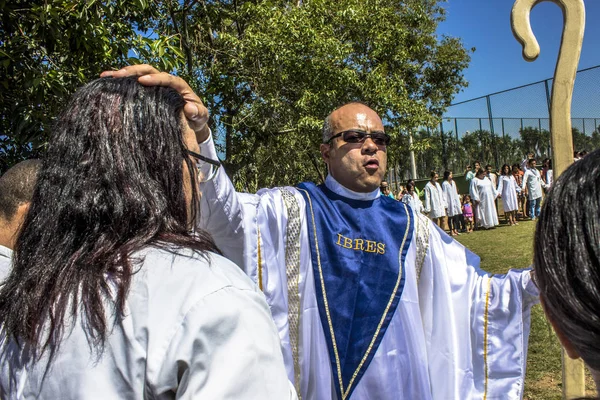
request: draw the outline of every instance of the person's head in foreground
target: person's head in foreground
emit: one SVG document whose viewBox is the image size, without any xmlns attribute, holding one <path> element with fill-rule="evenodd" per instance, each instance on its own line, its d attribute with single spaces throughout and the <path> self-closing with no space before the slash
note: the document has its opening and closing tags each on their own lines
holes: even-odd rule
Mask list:
<svg viewBox="0 0 600 400">
<path fill-rule="evenodd" d="M 570 166 L 553 185 L 543 204 L 536 231 L 534 261 L 536 282 L 540 290 L 541 303 L 547 316 L 569 356 L 573 358 L 581 357 L 592 371 L 597 387 L 600 387 L 600 208 L 600 149 L 590 154 L 584 159 Z"/>
<path fill-rule="evenodd" d="M 391 138 L 385 133 L 383 124 L 377 113 L 367 106 L 361 103 L 349 103 L 334 110 L 325 120 L 322 132 L 322 142 L 320 149 L 323 159 L 327 165 L 329 174 L 340 184 L 350 190 L 363 193 L 371 192 L 379 188 L 386 171 L 387 159 L 387 147 Z"/>
<path fill-rule="evenodd" d="M 70 313 L 66 300 L 78 298 L 85 305 L 81 310 L 87 320 L 89 336 L 96 343 L 102 343 L 108 334 L 108 319 L 104 312 L 102 300 L 110 294 L 115 294 L 116 315 L 123 314 L 129 285 L 134 268 L 129 258 L 131 254 L 149 245 L 175 244 L 201 251 L 218 251 L 207 232 L 191 232 L 191 227 L 199 197 L 197 186 L 198 175 L 195 160 L 188 154 L 182 109 L 185 101 L 175 90 L 160 87 L 144 88 L 134 78 L 118 79 L 105 78 L 96 80 L 78 90 L 58 120 L 38 175 L 38 183 L 16 245 L 13 271 L 0 291 L 0 316 L 6 333 L 40 349 L 45 348 L 50 338 L 60 337 Z M 43 332 L 43 322 L 51 320 L 50 332 Z M 108 289 L 106 276 L 112 277 L 114 288 Z"/>
<path fill-rule="evenodd" d="M 13 249 L 21 226 L 27 213 L 36 183 L 36 179 L 40 163 L 39 160 L 27 160 L 19 163 L 12 167 L 0 177 L 0 245 L 8 248 Z"/>
</svg>

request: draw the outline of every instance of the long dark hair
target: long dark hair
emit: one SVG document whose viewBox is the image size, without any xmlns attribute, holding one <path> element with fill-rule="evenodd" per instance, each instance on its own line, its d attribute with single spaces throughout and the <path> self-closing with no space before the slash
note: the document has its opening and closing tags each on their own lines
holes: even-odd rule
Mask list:
<svg viewBox="0 0 600 400">
<path fill-rule="evenodd" d="M 512 169 L 510 165 L 506 164 L 504 164 L 501 169 L 501 175 L 506 176 L 508 176 L 512 175 Z M 508 168 L 508 172 L 506 174 L 505 172 L 505 168 Z"/>
<path fill-rule="evenodd" d="M 537 227 L 535 238 L 535 276 L 548 316 L 571 342 L 585 362 L 594 370 L 600 371 L 600 288 L 600 149 L 570 166 L 552 186 L 543 204 Z"/>
<path fill-rule="evenodd" d="M 191 214 L 184 193 L 184 180 L 192 183 L 192 214 L 199 202 L 195 165 L 187 155 L 183 139 L 182 112 L 184 100 L 175 90 L 161 87 L 143 87 L 133 78 L 106 78 L 96 80 L 79 89 L 74 95 L 57 122 L 40 170 L 30 209 L 17 242 L 12 271 L 0 289 L 0 321 L 6 334 L 19 342 L 23 341 L 41 354 L 50 346 L 54 349 L 60 343 L 68 321 L 80 313 L 89 344 L 101 351 L 110 328 L 110 318 L 122 318 L 132 275 L 137 271 L 137 260 L 131 257 L 135 252 L 149 245 L 172 249 L 191 248 L 206 257 L 205 251 L 219 252 L 210 235 L 202 230 L 190 232 L 190 222 L 196 217 Z M 105 312 L 106 301 L 112 311 L 108 317 Z"/>
</svg>

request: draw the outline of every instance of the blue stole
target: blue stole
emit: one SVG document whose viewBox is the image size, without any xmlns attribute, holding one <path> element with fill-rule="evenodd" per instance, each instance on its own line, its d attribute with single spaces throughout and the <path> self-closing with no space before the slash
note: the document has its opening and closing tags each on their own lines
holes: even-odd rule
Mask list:
<svg viewBox="0 0 600 400">
<path fill-rule="evenodd" d="M 336 194 L 323 185 L 316 186 L 312 183 L 302 183 L 298 187 L 306 202 L 308 229 L 319 314 L 327 342 L 336 392 L 339 400 L 344 400 L 349 398 L 369 365 L 393 316 L 402 294 L 405 282 L 405 259 L 413 234 L 414 221 L 405 204 L 384 196 L 368 201 L 349 199 Z"/>
</svg>

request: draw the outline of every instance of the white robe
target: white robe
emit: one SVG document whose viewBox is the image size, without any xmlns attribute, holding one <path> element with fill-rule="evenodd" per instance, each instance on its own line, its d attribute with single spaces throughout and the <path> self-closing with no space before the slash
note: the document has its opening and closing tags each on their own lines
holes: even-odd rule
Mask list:
<svg viewBox="0 0 600 400">
<path fill-rule="evenodd" d="M 211 263 L 188 250 L 173 252 L 148 247 L 135 256 L 146 256 L 140 269 L 133 275 L 126 303 L 125 317 L 117 322 L 107 338 L 104 353 L 98 361 L 92 356 L 79 318 L 72 332 L 62 341 L 48 374 L 44 376 L 48 353 L 37 364 L 28 359 L 20 365 L 16 358 L 20 348 L 12 340 L 0 359 L 0 397 L 4 400 L 29 399 L 199 399 L 295 399 L 296 395 L 287 378 L 280 348 L 278 335 L 263 295 L 239 268 L 221 256 L 210 254 Z M 0 345 L 7 339 L 2 336 Z"/>
<path fill-rule="evenodd" d="M 402 202 L 403 202 L 408 205 L 413 209 L 415 213 L 422 213 L 423 211 L 423 204 L 418 195 L 416 192 L 413 192 L 412 195 L 410 193 L 406 193 L 402 198 Z"/>
<path fill-rule="evenodd" d="M 527 189 L 527 195 L 529 200 L 541 199 L 542 195 L 542 187 L 547 188 L 548 186 L 542 181 L 540 173 L 536 168 L 532 168 L 527 170 L 524 174 L 523 178 L 522 187 L 523 190 Z"/>
<path fill-rule="evenodd" d="M 351 396 L 351 400 L 444 399 L 468 399 L 475 398 L 518 399 L 522 398 L 530 319 L 530 306 L 537 302 L 537 289 L 531 280 L 529 271 L 511 271 L 505 275 L 492 276 L 479 269 L 479 258 L 447 235 L 425 217 L 414 212 L 415 229 L 405 261 L 405 284 L 401 299 L 371 363 Z M 279 332 L 289 379 L 295 382 L 302 400 L 331 400 L 336 398 L 335 386 L 338 381 L 333 375 L 317 303 L 307 224 L 306 204 L 301 194 L 294 188 L 263 189 L 255 195 L 237 193 L 222 169 L 213 181 L 202 185 L 201 226 L 209 230 L 224 253 L 238 264 L 264 291 Z M 354 199 L 371 200 L 379 196 L 379 188 L 371 193 L 353 193 L 328 176 L 326 186 L 339 195 Z M 202 154 L 209 157 L 217 157 L 210 137 L 201 147 Z"/>
<path fill-rule="evenodd" d="M 445 202 L 447 206 L 448 217 L 451 217 L 462 214 L 461 204 L 459 196 L 456 188 L 456 184 L 452 179 L 452 182 L 446 181 L 443 182 L 442 186 L 444 197 Z"/>
<path fill-rule="evenodd" d="M 9 272 L 11 267 L 12 259 L 12 255 L 13 251 L 5 246 L 0 245 L 0 283 L 4 279 Z"/>
<path fill-rule="evenodd" d="M 511 173 L 510 175 L 501 175 L 499 178 L 497 193 L 502 197 L 503 208 L 504 212 L 509 212 L 518 210 L 517 185 L 514 177 Z"/>
<path fill-rule="evenodd" d="M 495 200 L 497 197 L 497 193 L 489 178 L 480 179 L 476 177 L 472 180 L 470 188 L 470 195 L 472 200 L 478 202 L 476 209 L 477 214 L 476 219 L 478 227 L 490 228 L 499 225 L 497 213 L 495 206 Z"/>
<path fill-rule="evenodd" d="M 436 181 L 435 186 L 430 181 L 426 185 L 424 189 L 424 210 L 430 218 L 437 218 L 444 217 L 446 214 L 445 210 L 447 206 L 444 197 L 443 192 L 439 184 Z"/>
</svg>

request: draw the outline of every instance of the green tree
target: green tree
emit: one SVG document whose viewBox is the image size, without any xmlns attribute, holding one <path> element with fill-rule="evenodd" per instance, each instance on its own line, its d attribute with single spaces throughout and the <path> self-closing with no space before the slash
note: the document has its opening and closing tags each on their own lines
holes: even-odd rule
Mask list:
<svg viewBox="0 0 600 400">
<path fill-rule="evenodd" d="M 400 137 L 400 131 L 437 122 L 457 91 L 466 85 L 462 73 L 469 60 L 469 53 L 457 38 L 439 38 L 436 34 L 437 25 L 444 17 L 437 0 L 335 0 L 287 1 L 282 0 L 211 2 L 186 0 L 162 2 L 163 13 L 171 17 L 167 20 L 161 19 L 154 29 L 162 35 L 180 34 L 187 66 L 179 72 L 194 83 L 212 112 L 211 127 L 224 145 L 225 165 L 239 188 L 254 190 L 258 187 L 297 182 L 307 179 L 318 180 L 322 174 L 318 145 L 320 141 L 319 131 L 324 117 L 335 107 L 349 101 L 358 100 L 366 102 L 383 116 L 395 136 Z M 390 149 L 390 153 L 401 154 L 400 139 Z"/>
<path fill-rule="evenodd" d="M 532 151 L 536 157 L 543 158 L 548 157 L 550 149 L 550 133 L 548 130 L 536 128 L 529 126 L 519 130 L 522 146 L 522 153 L 525 154 Z"/>
<path fill-rule="evenodd" d="M 211 126 L 225 156 L 225 164 L 238 188 L 252 191 L 262 186 L 299 182 L 306 179 L 319 180 L 323 173 L 318 148 L 322 120 L 335 107 L 349 101 L 365 101 L 381 114 L 395 139 L 389 150 L 399 165 L 406 141 L 401 133 L 419 126 L 435 126 L 456 92 L 466 85 L 462 72 L 469 62 L 469 53 L 457 38 L 438 37 L 435 30 L 445 15 L 437 0 L 228 0 L 216 1 L 194 0 L 136 1 L 18 0 L 3 3 L 0 49 L 1 82 L 7 90 L 0 97 L 2 112 L 1 135 L 9 138 L 5 151 L 37 148 L 46 140 L 50 125 L 68 94 L 106 68 L 145 61 L 182 76 L 198 91 L 211 111 Z"/>
<path fill-rule="evenodd" d="M 99 1 L 59 0 L 1 0 L 0 5 L 0 120 L 0 154 L 2 171 L 22 159 L 38 155 L 48 137 L 52 121 L 64 106 L 67 97 L 79 86 L 97 77 L 103 69 L 143 61 L 153 62 L 161 68 L 169 70 L 175 68 L 180 54 L 177 37 L 167 36 L 156 38 L 147 37 L 139 33 L 147 29 L 149 21 L 159 16 L 157 8 L 150 6 L 147 0 L 126 1 L 122 0 Z"/>
</svg>

